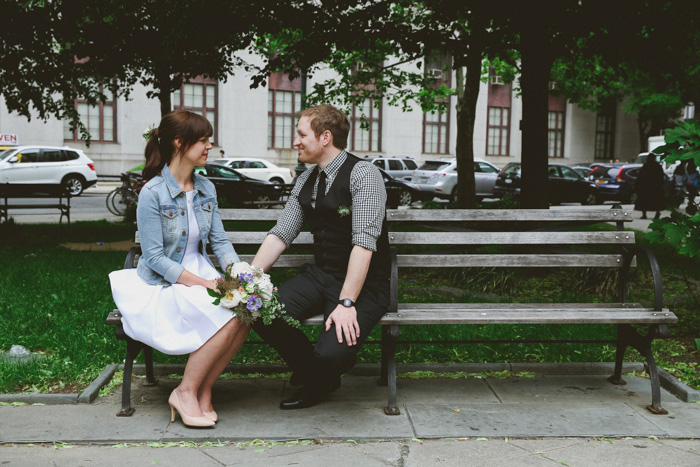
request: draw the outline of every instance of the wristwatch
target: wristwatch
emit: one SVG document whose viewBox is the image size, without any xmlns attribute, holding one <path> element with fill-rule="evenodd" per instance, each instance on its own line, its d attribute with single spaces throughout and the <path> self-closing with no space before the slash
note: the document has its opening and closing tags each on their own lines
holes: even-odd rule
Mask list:
<svg viewBox="0 0 700 467">
<path fill-rule="evenodd" d="M 355 305 L 355 302 L 352 300 L 348 298 L 344 298 L 346 299 L 340 299 L 338 302 L 339 305 L 342 305 L 347 308 L 352 307 Z"/>
</svg>

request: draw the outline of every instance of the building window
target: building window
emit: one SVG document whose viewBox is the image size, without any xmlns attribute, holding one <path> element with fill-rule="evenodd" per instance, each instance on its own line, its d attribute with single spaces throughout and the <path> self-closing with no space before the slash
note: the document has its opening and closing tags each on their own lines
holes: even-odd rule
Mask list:
<svg viewBox="0 0 700 467">
<path fill-rule="evenodd" d="M 449 154 L 449 148 L 450 99 L 448 96 L 445 100 L 447 112 L 441 112 L 436 111 L 424 113 L 423 118 L 423 153 L 428 154 Z M 451 87 L 451 75 L 450 66 L 452 62 L 451 55 L 446 51 L 440 49 L 436 49 L 426 54 L 424 58 L 424 75 L 432 80 L 431 87 L 438 88 L 442 86 Z"/>
<path fill-rule="evenodd" d="M 508 156 L 510 152 L 510 142 L 512 94 L 512 83 L 505 84 L 501 76 L 497 75 L 494 69 L 490 67 L 489 78 L 487 104 L 487 123 L 486 146 L 486 155 L 504 156 Z"/>
<path fill-rule="evenodd" d="M 428 113 L 424 113 L 423 126 L 423 153 L 432 154 L 449 154 L 448 142 L 449 118 L 449 110 L 446 113 L 435 111 Z M 449 101 L 448 108 L 449 109 Z"/>
<path fill-rule="evenodd" d="M 550 110 L 548 113 L 548 157 L 564 158 L 564 117 L 565 113 L 562 111 L 554 111 Z"/>
<path fill-rule="evenodd" d="M 205 117 L 211 124 L 213 129 L 212 142 L 216 142 L 218 137 L 217 124 L 217 98 L 218 86 L 217 81 L 208 79 L 196 78 L 187 83 L 184 83 L 180 90 L 176 91 L 172 94 L 172 101 L 173 109 L 184 109 Z"/>
<path fill-rule="evenodd" d="M 85 125 L 90 135 L 92 142 L 116 142 L 116 102 L 112 92 L 101 87 L 100 90 L 105 96 L 105 101 L 90 106 L 85 100 L 75 99 L 75 106 L 79 114 L 81 122 Z M 69 121 L 64 121 L 64 141 L 78 141 L 82 139 L 78 129 L 71 128 Z"/>
<path fill-rule="evenodd" d="M 268 148 L 283 149 L 293 148 L 293 142 L 296 136 L 296 113 L 301 110 L 301 78 L 290 80 L 288 74 L 282 73 L 274 73 L 269 76 L 268 83 L 268 113 L 267 144 Z"/>
<path fill-rule="evenodd" d="M 615 115 L 616 105 L 614 104 L 605 106 L 601 112 L 597 114 L 596 119 L 595 148 L 594 155 L 594 159 L 599 160 L 609 160 L 614 159 L 614 140 L 616 120 Z"/>
<path fill-rule="evenodd" d="M 301 107 L 301 92 L 270 89 L 268 92 L 268 148 L 292 148 L 295 137 L 295 116 Z"/>
<path fill-rule="evenodd" d="M 351 127 L 349 138 L 349 146 L 351 151 L 359 151 L 376 152 L 381 151 L 381 108 L 374 108 L 374 99 L 370 98 L 365 98 L 361 104 L 354 104 L 350 120 Z M 362 128 L 361 124 L 363 116 L 366 122 L 366 128 Z"/>
<path fill-rule="evenodd" d="M 509 152 L 510 120 L 510 108 L 506 107 L 488 107 L 487 138 L 487 155 L 496 155 L 507 156 Z"/>
</svg>

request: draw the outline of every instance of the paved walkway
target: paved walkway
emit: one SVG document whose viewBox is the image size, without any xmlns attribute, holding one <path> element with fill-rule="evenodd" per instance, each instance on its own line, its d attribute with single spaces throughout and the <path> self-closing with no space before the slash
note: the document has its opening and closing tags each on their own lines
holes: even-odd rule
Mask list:
<svg viewBox="0 0 700 467">
<path fill-rule="evenodd" d="M 386 402 L 386 389 L 376 385 L 374 376 L 345 376 L 342 387 L 327 401 L 309 409 L 282 412 L 276 405 L 292 391 L 284 381 L 261 378 L 218 381 L 213 399 L 221 419 L 214 429 L 188 429 L 178 420 L 170 424 L 167 396 L 179 380 L 162 377 L 156 387 L 142 387 L 138 378 L 131 397 L 137 412 L 130 418 L 115 417 L 120 407 L 120 391 L 87 404 L 0 407 L 0 465 L 150 465 L 157 460 L 160 465 L 327 465 L 328 461 L 345 465 L 579 465 L 700 465 L 700 404 L 682 402 L 663 389 L 662 402 L 669 415 L 653 415 L 644 408 L 651 400 L 649 380 L 636 376 L 626 376 L 627 386 L 616 386 L 606 382 L 607 374 L 540 374 L 535 377 L 438 379 L 399 379 L 400 416 L 386 416 L 382 409 Z"/>
</svg>

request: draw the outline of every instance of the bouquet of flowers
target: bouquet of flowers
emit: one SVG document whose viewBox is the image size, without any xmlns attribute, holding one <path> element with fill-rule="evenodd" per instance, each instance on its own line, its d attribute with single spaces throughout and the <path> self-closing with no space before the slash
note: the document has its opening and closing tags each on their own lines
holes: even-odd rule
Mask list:
<svg viewBox="0 0 700 467">
<path fill-rule="evenodd" d="M 243 262 L 230 264 L 223 275 L 217 282 L 218 291 L 209 289 L 207 293 L 216 298 L 213 305 L 221 305 L 234 311 L 240 321 L 250 324 L 260 317 L 267 326 L 274 318 L 282 318 L 290 325 L 298 327 L 300 322 L 290 317 L 285 315 L 284 306 L 277 299 L 277 288 L 273 286 L 269 276 L 260 269 Z"/>
</svg>

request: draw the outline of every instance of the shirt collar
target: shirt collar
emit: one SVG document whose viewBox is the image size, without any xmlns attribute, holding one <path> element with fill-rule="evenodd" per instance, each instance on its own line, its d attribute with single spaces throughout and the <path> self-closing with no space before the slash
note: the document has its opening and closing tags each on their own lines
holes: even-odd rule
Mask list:
<svg viewBox="0 0 700 467">
<path fill-rule="evenodd" d="M 169 169 L 168 164 L 165 164 L 161 172 L 161 176 L 162 175 L 170 194 L 172 198 L 176 198 L 182 193 L 184 193 L 184 191 L 175 180 L 172 174 Z M 194 183 L 194 189 L 200 193 L 204 193 L 203 187 L 200 180 L 199 181 L 197 177 L 193 177 Z"/>
<path fill-rule="evenodd" d="M 333 179 L 339 170 L 340 168 L 347 158 L 347 152 L 343 149 L 326 167 L 323 171 L 325 172 L 328 179 Z"/>
</svg>

